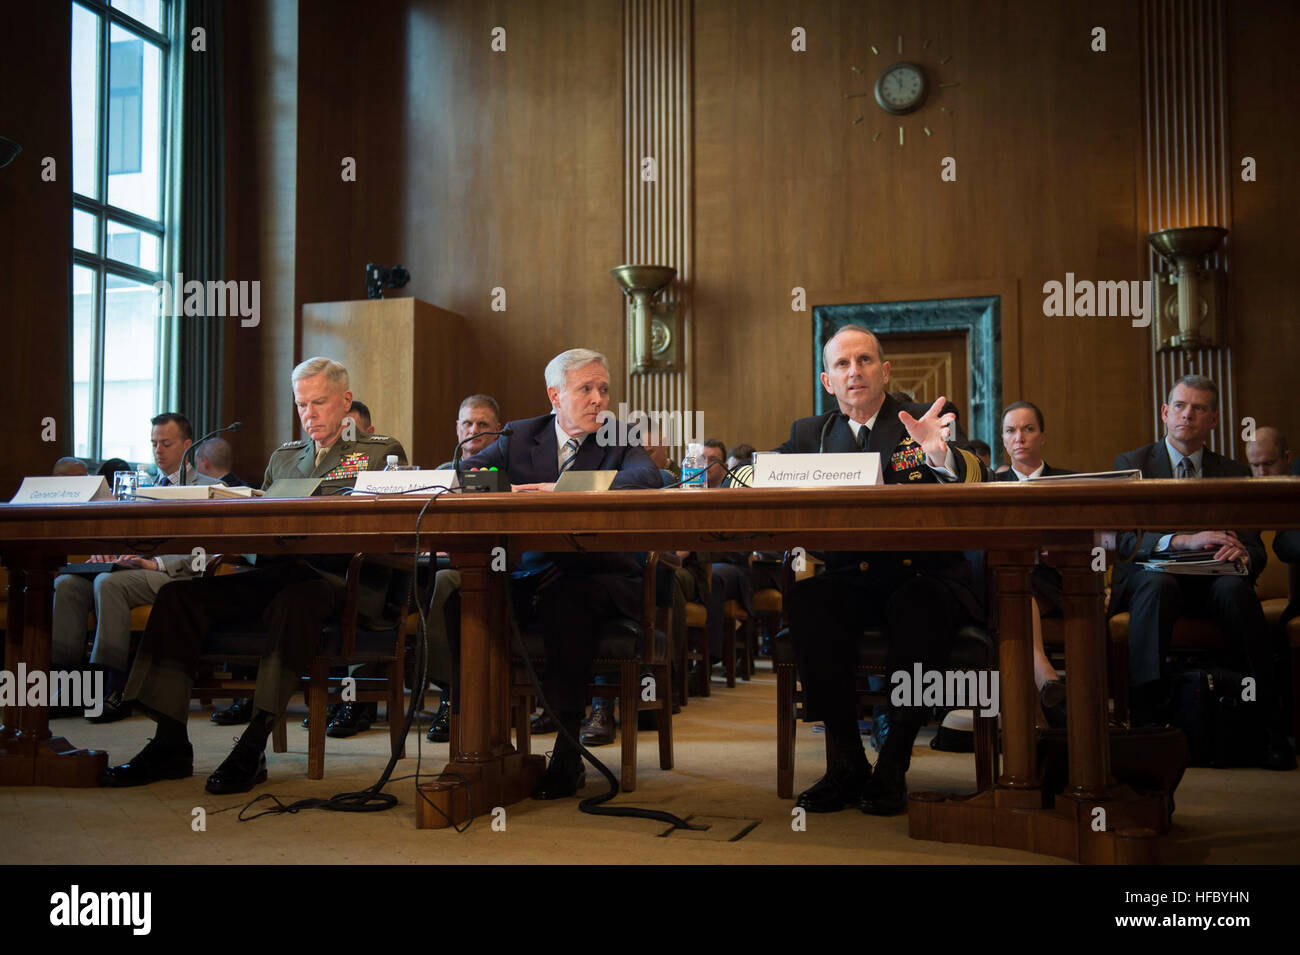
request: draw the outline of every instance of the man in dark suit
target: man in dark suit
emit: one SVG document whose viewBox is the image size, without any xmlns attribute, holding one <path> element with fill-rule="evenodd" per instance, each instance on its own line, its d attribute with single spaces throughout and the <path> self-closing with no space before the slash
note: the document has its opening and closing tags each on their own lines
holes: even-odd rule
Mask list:
<svg viewBox="0 0 1300 955">
<path fill-rule="evenodd" d="M 905 777 L 915 737 L 927 718 L 924 708 L 893 708 L 890 729 L 873 774 L 862 746 L 856 717 L 855 648 L 865 628 L 883 626 L 889 637 L 889 671 L 910 670 L 915 660 L 934 670 L 958 626 L 983 617 L 968 561 L 959 552 L 843 552 L 826 554 L 827 573 L 801 581 L 790 593 L 789 608 L 791 634 L 808 708 L 824 722 L 834 756 L 825 776 L 798 797 L 798 805 L 811 812 L 834 812 L 854 803 L 870 814 L 898 814 L 906 809 Z M 821 385 L 837 399 L 839 410 L 794 421 L 789 439 L 776 450 L 782 453 L 850 452 L 862 450 L 880 453 L 884 483 L 980 482 L 987 474 L 975 455 L 948 442 L 955 420 L 942 397 L 931 406 L 901 402 L 888 394 L 889 368 L 875 334 L 852 324 L 842 328 L 824 345 Z"/>
<path fill-rule="evenodd" d="M 1061 574 L 1055 568 L 1043 563 L 1040 556 L 1034 567 L 1031 577 L 1034 611 L 1032 615 L 1035 681 L 1040 693 L 1040 702 L 1047 725 L 1058 728 L 1065 726 L 1065 689 L 1043 648 L 1041 617 L 1060 613 L 1063 607 L 1063 590 Z M 1046 476 L 1068 475 L 1075 472 L 1051 466 L 1043 459 L 1043 449 L 1046 443 L 1045 422 L 1041 410 L 1031 402 L 1018 401 L 1007 406 L 1002 417 L 1002 437 L 1005 453 L 1011 464 L 1008 470 L 996 474 L 993 479 L 1000 482 L 1018 482 Z"/>
<path fill-rule="evenodd" d="M 492 467 L 505 471 L 515 492 L 553 490 L 559 477 L 568 470 L 617 470 L 614 488 L 661 488 L 661 474 L 644 448 L 605 440 L 608 434 L 622 431 L 605 421 L 609 400 L 609 375 L 606 357 L 590 349 L 571 349 L 556 356 L 546 367 L 545 377 L 552 413 L 509 423 L 512 434 L 502 436 L 484 450 L 462 461 L 462 469 Z M 611 615 L 640 617 L 642 566 L 631 553 L 526 553 L 515 573 L 514 605 L 521 618 L 533 612 L 546 641 L 546 697 L 557 718 L 573 739 L 578 739 L 600 622 Z M 547 770 L 532 794 L 536 799 L 571 797 L 581 785 L 584 773 L 579 749 L 560 733 Z"/>
<path fill-rule="evenodd" d="M 1265 766 L 1280 769 L 1294 768 L 1294 756 L 1281 726 L 1280 687 L 1270 650 L 1267 626 L 1254 585 L 1268 558 L 1258 533 L 1253 531 L 1209 530 L 1120 534 L 1117 547 L 1124 560 L 1115 567 L 1109 613 L 1129 612 L 1131 704 L 1134 723 L 1158 722 L 1170 693 L 1161 666 L 1177 618 L 1189 613 L 1205 614 L 1222 628 L 1230 649 L 1244 656 L 1246 670 L 1256 678 L 1256 699 L 1263 708 L 1270 728 Z M 1249 469 L 1208 449 L 1205 442 L 1218 423 L 1218 387 L 1210 378 L 1188 374 L 1176 382 L 1160 412 L 1166 429 L 1165 439 L 1117 456 L 1115 470 L 1138 468 L 1146 478 L 1248 477 Z M 1190 551 L 1202 552 L 1219 560 L 1245 562 L 1249 576 L 1188 576 L 1145 570 L 1135 564 L 1157 557 Z"/>
<path fill-rule="evenodd" d="M 262 558 L 254 571 L 168 584 L 160 590 L 125 688 L 126 700 L 158 722 L 151 742 L 128 763 L 108 768 L 102 781 L 108 786 L 134 786 L 193 775 L 193 754 L 186 728 L 192 684 L 205 637 L 214 625 L 260 618 L 267 628 L 267 643 L 259 665 L 251 721 L 230 754 L 207 780 L 206 790 L 215 794 L 243 792 L 267 778 L 265 743 L 316 652 L 325 622 L 343 608 L 346 555 Z M 357 432 L 351 440 L 344 433 L 344 419 L 352 399 L 345 366 L 326 358 L 312 358 L 295 367 L 290 380 L 305 439 L 286 443 L 271 455 L 262 487 L 282 477 L 321 477 L 334 490 L 351 485 L 360 470 L 382 470 L 389 454 L 405 462 L 404 449 L 394 438 Z M 387 569 L 373 566 L 361 574 L 357 611 L 362 619 L 383 615 L 389 580 Z"/>
<path fill-rule="evenodd" d="M 232 471 L 233 453 L 230 443 L 218 435 L 205 441 L 194 452 L 195 467 L 200 474 L 210 477 L 230 487 L 252 486 Z"/>
</svg>

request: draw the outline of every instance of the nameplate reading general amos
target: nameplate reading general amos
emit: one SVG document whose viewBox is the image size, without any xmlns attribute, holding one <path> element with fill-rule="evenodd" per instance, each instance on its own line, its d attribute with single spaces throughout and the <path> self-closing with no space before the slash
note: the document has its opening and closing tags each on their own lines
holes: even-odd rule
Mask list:
<svg viewBox="0 0 1300 955">
<path fill-rule="evenodd" d="M 755 454 L 753 487 L 817 487 L 866 486 L 883 484 L 879 454 L 874 452 L 822 453 L 801 453 L 783 454 L 764 452 Z"/>
<path fill-rule="evenodd" d="M 25 477 L 18 491 L 10 503 L 17 504 L 71 504 L 114 499 L 105 479 L 101 475 L 90 476 L 47 476 Z"/>
</svg>

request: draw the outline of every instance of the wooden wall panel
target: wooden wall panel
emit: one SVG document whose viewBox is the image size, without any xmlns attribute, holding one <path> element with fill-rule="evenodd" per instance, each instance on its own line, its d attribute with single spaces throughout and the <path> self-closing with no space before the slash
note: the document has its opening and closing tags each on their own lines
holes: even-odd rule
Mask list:
<svg viewBox="0 0 1300 955">
<path fill-rule="evenodd" d="M 454 346 L 465 348 L 474 372 L 470 388 L 497 396 L 506 419 L 529 417 L 549 410 L 543 383 L 544 364 L 562 349 L 581 346 L 602 350 L 610 360 L 615 403 L 624 380 L 622 295 L 607 271 L 623 261 L 623 58 L 622 5 L 616 0 L 542 4 L 521 0 L 412 0 L 406 31 L 407 81 L 405 215 L 401 249 L 412 274 L 410 294 L 467 317 L 469 339 Z M 491 51 L 491 32 L 498 25 L 506 30 L 506 52 Z M 456 407 L 430 409 L 445 420 L 450 443 Z M 493 288 L 505 289 L 505 311 L 491 310 Z"/>
<path fill-rule="evenodd" d="M 1020 369 L 1018 382 L 1004 379 L 1004 399 L 1031 399 L 1045 409 L 1055 464 L 1082 469 L 1109 465 L 1115 453 L 1145 442 L 1148 398 L 1145 338 L 1124 319 L 1048 318 L 1042 314 L 1043 283 L 1066 278 L 1141 279 L 1143 264 L 1135 198 L 1140 119 L 1137 9 L 1124 1 L 1076 7 L 1016 0 L 976 4 L 939 0 L 900 7 L 884 3 L 793 3 L 770 0 L 697 0 L 695 40 L 696 213 L 696 338 L 701 370 L 697 403 L 722 424 L 723 439 L 770 446 L 785 438 L 791 418 L 812 411 L 811 313 L 791 312 L 791 288 L 804 287 L 822 303 L 859 301 L 862 289 L 891 286 L 925 297 L 945 284 L 1020 290 L 1018 303 L 1003 302 L 1004 318 L 1018 312 L 1018 327 L 1004 329 L 1004 365 Z M 905 146 L 871 99 L 844 99 L 846 93 L 869 91 L 883 65 L 914 57 L 960 87 L 944 89 L 918 113 L 904 119 Z M 1090 30 L 1098 24 L 1108 28 L 1108 53 L 1090 51 Z M 807 53 L 791 52 L 790 32 L 795 25 L 807 30 Z M 940 181 L 940 160 L 947 155 L 957 160 L 957 182 Z"/>
<path fill-rule="evenodd" d="M 6 91 L 0 134 L 18 142 L 23 151 L 0 175 L 0 313 L 3 317 L 4 348 L 0 349 L 0 378 L 6 385 L 10 435 L 0 462 L 0 500 L 8 500 L 26 475 L 48 474 L 57 458 L 72 453 L 70 286 L 72 166 L 70 64 L 71 9 L 68 3 L 9 4 L 0 56 L 0 89 Z M 55 159 L 56 180 L 42 181 L 43 159 L 48 156 Z M 48 443 L 42 437 L 46 417 L 54 420 L 57 440 Z"/>
<path fill-rule="evenodd" d="M 1300 85 L 1300 60 L 1291 48 L 1300 32 L 1300 5 L 1293 3 L 1229 3 L 1227 9 L 1228 82 L 1227 113 L 1229 140 L 1226 165 L 1231 196 L 1232 222 L 1228 322 L 1236 362 L 1237 436 L 1242 416 L 1252 416 L 1259 425 L 1281 426 L 1293 449 L 1300 448 L 1300 408 L 1295 381 L 1300 361 L 1300 308 L 1295 284 L 1300 273 L 1300 249 L 1295 241 L 1300 215 L 1300 125 L 1290 119 Z M 1248 155 L 1257 161 L 1257 178 L 1253 183 L 1241 180 L 1241 160 Z"/>
<path fill-rule="evenodd" d="M 234 470 L 250 481 L 261 478 L 271 451 L 295 435 L 296 421 L 290 394 L 289 375 L 295 359 L 295 255 L 297 199 L 298 61 L 298 0 L 253 0 L 226 7 L 226 255 L 227 279 L 260 281 L 261 320 L 254 328 L 231 322 L 226 335 L 223 421 L 243 421 L 243 431 L 228 436 L 235 453 Z"/>
</svg>

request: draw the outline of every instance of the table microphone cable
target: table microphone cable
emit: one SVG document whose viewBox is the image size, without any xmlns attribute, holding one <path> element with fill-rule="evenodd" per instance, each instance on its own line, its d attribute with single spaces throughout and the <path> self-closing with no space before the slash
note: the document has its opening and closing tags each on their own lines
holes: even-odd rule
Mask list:
<svg viewBox="0 0 1300 955">
<path fill-rule="evenodd" d="M 388 763 L 375 783 L 361 791 L 336 794 L 328 798 L 306 798 L 286 805 L 271 793 L 261 794 L 242 807 L 238 816 L 239 821 L 248 821 L 270 814 L 295 813 L 305 809 L 345 812 L 377 812 L 397 807 L 399 801 L 396 795 L 382 791 L 389 782 L 400 755 L 400 746 L 392 746 Z M 413 691 L 406 713 L 401 739 L 407 738 L 423 695 L 423 689 L 427 676 L 427 618 L 421 598 L 419 584 L 420 525 L 429 505 L 450 488 L 440 488 L 421 508 L 416 522 L 414 564 L 409 594 L 414 597 L 420 620 L 417 636 L 416 653 L 419 691 Z M 262 800 L 269 800 L 275 807 L 245 816 L 250 808 Z M 458 778 L 465 781 L 459 774 L 439 773 L 433 775 L 439 778 Z M 470 820 L 462 827 L 452 826 L 462 833 L 474 819 L 472 802 Z M 419 777 L 419 755 L 415 777 Z M 399 612 L 405 612 L 404 604 Z"/>
</svg>

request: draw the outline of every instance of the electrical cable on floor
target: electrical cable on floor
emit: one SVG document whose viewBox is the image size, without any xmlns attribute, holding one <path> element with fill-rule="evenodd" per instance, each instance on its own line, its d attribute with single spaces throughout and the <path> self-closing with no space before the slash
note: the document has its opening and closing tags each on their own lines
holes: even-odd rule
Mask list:
<svg viewBox="0 0 1300 955">
<path fill-rule="evenodd" d="M 389 761 L 378 779 L 368 788 L 355 792 L 340 793 L 328 798 L 308 798 L 285 804 L 272 793 L 262 793 L 242 807 L 238 816 L 239 821 L 250 821 L 265 815 L 293 814 L 306 809 L 345 812 L 373 812 L 391 809 L 398 805 L 398 796 L 382 791 L 389 781 L 401 753 L 401 743 L 391 746 Z M 420 619 L 417 641 L 418 692 L 413 689 L 410 704 L 407 709 L 401 739 L 406 740 L 423 696 L 424 683 L 427 679 L 427 618 L 421 598 L 419 586 L 420 524 L 430 504 L 450 488 L 442 488 L 425 502 L 416 519 L 414 565 L 409 594 L 413 595 Z M 263 800 L 271 802 L 273 807 L 246 816 L 252 807 Z M 429 774 L 436 778 L 452 777 L 464 780 L 458 773 Z M 470 820 L 462 827 L 452 826 L 462 833 L 474 819 L 472 802 Z M 419 773 L 419 743 L 417 739 L 417 784 Z M 403 602 L 398 612 L 405 613 L 407 605 Z"/>
<path fill-rule="evenodd" d="M 618 796 L 620 789 L 618 780 L 608 768 L 577 739 L 572 736 L 562 721 L 557 718 L 547 702 L 519 629 L 513 608 L 513 601 L 507 599 L 507 612 L 515 651 L 523 661 L 538 704 L 557 727 L 557 732 L 572 744 L 607 780 L 610 788 L 604 793 L 582 799 L 579 804 L 580 811 L 591 814 L 652 819 L 668 823 L 676 829 L 691 829 L 702 830 L 708 827 L 693 825 L 670 812 L 623 805 L 607 806 L 601 805 Z M 636 714 L 635 704 L 629 707 L 624 700 L 623 732 L 636 732 L 636 715 L 629 720 L 626 714 L 629 710 Z M 653 640 L 653 634 L 648 634 L 645 639 Z"/>
</svg>

